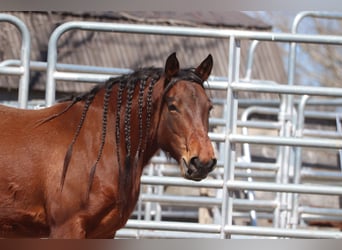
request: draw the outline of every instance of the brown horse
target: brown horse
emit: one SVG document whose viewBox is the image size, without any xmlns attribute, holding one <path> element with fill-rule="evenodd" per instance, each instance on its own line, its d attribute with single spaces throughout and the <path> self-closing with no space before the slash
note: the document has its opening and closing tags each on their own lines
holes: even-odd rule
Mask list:
<svg viewBox="0 0 342 250">
<path fill-rule="evenodd" d="M 117 230 L 124 226 L 136 204 L 139 193 L 141 176 L 143 168 L 158 149 L 162 149 L 179 162 L 182 174 L 185 178 L 197 181 L 202 180 L 215 167 L 216 161 L 211 143 L 208 136 L 208 116 L 212 105 L 203 88 L 203 83 L 211 73 L 213 62 L 211 54 L 196 68 L 180 69 L 175 53 L 168 57 L 164 69 L 156 68 L 145 68 L 123 76 L 110 79 L 103 85 L 97 86 L 88 93 L 58 103 L 51 107 L 39 110 L 23 110 L 0 106 L 0 127 L 1 131 L 0 152 L 0 237 L 96 238 L 113 238 Z"/>
</svg>

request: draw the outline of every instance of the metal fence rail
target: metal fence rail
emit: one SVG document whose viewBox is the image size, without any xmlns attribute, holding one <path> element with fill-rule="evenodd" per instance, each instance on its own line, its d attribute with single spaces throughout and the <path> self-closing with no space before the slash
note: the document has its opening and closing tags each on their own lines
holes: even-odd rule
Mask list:
<svg viewBox="0 0 342 250">
<path fill-rule="evenodd" d="M 337 171 L 320 171 L 302 168 L 302 149 L 315 148 L 337 152 L 342 148 L 341 131 L 324 131 L 305 128 L 305 117 L 329 120 L 341 119 L 338 112 L 324 112 L 313 110 L 306 110 L 308 106 L 314 107 L 319 105 L 336 107 L 342 104 L 342 89 L 324 87 L 300 86 L 296 84 L 294 76 L 296 65 L 296 43 L 305 43 L 342 45 L 342 37 L 331 35 L 304 35 L 300 34 L 242 31 L 223 29 L 176 27 L 90 22 L 68 22 L 59 26 L 50 36 L 47 62 L 30 62 L 26 68 L 47 72 L 46 105 L 51 106 L 55 100 L 55 86 L 58 80 L 64 80 L 88 82 L 100 82 L 112 75 L 126 73 L 128 69 L 112 69 L 90 66 L 61 64 L 57 62 L 57 43 L 62 34 L 71 30 L 82 30 L 110 32 L 206 37 L 225 39 L 229 42 L 229 53 L 227 75 L 209 77 L 210 88 L 226 92 L 226 99 L 215 99 L 214 103 L 222 108 L 222 117 L 210 118 L 210 126 L 214 128 L 209 134 L 217 150 L 218 158 L 218 168 L 210 174 L 209 178 L 200 182 L 193 182 L 179 177 L 179 171 L 174 161 L 168 159 L 162 154 L 154 157 L 146 168 L 142 177 L 142 191 L 134 214 L 125 227 L 117 233 L 117 238 L 234 238 L 238 237 L 305 238 L 342 238 L 342 232 L 307 227 L 306 221 L 315 218 L 322 220 L 342 221 L 342 208 L 331 207 L 310 207 L 299 202 L 300 195 L 342 196 L 342 173 Z M 287 85 L 250 78 L 253 68 L 253 58 L 257 45 L 264 41 L 290 43 L 288 81 Z M 256 145 L 272 147 L 276 153 L 272 161 L 254 161 L 252 157 L 252 147 Z M 236 94 L 243 91 L 279 94 L 280 100 L 240 100 Z M 243 78 L 239 76 L 240 60 L 240 40 L 251 40 L 246 74 Z M 268 114 L 276 117 L 274 121 L 249 119 L 252 113 Z M 203 209 L 211 213 L 211 221 L 198 223 L 200 213 Z M 19 61 L 12 60 L 1 63 L 5 67 L 22 65 Z M 272 135 L 250 133 L 254 129 L 273 131 Z M 171 193 L 174 186 L 190 192 L 178 194 Z M 257 192 L 266 193 L 270 195 L 262 198 L 257 197 Z M 316 99 L 317 96 L 330 97 L 328 100 Z"/>
<path fill-rule="evenodd" d="M 50 37 L 48 49 L 47 83 L 46 94 L 46 98 L 47 106 L 51 106 L 54 102 L 55 98 L 55 80 L 60 79 L 66 80 L 75 79 L 72 74 L 64 74 L 61 72 L 56 70 L 57 58 L 57 44 L 60 37 L 66 32 L 73 30 L 83 30 L 109 32 L 133 33 L 144 34 L 171 35 L 185 36 L 206 37 L 225 39 L 233 38 L 233 40 L 238 39 L 251 39 L 264 41 L 293 42 L 328 44 L 341 45 L 342 42 L 339 36 L 327 36 L 305 35 L 281 34 L 275 33 L 242 31 L 223 29 L 209 29 L 199 28 L 177 27 L 169 27 L 153 25 L 138 25 L 132 24 L 110 23 L 88 22 L 67 22 L 57 27 Z M 88 77 L 87 74 L 83 77 L 79 75 L 75 77 L 81 81 L 81 77 L 86 81 Z M 228 74 L 229 77 L 232 74 Z"/>
</svg>

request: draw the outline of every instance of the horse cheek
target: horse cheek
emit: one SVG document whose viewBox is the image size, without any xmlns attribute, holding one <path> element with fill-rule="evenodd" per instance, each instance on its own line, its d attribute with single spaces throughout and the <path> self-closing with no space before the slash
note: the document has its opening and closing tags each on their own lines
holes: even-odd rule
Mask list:
<svg viewBox="0 0 342 250">
<path fill-rule="evenodd" d="M 170 119 L 165 119 L 163 124 L 160 130 L 159 131 L 159 138 L 161 138 L 161 145 L 160 145 L 163 150 L 170 151 L 170 145 L 169 145 L 172 139 L 173 135 L 173 130 L 171 122 L 170 124 Z"/>
<path fill-rule="evenodd" d="M 176 139 L 177 141 L 176 134 L 176 133 L 173 120 L 167 112 L 165 112 L 163 116 L 161 118 L 159 127 L 158 132 L 158 146 L 164 151 L 168 153 L 170 153 L 171 156 L 177 160 L 174 150 L 173 144 L 177 144 Z"/>
</svg>

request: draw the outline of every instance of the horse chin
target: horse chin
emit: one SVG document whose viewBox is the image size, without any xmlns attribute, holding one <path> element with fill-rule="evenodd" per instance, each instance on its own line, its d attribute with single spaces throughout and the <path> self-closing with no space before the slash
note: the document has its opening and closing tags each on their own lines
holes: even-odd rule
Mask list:
<svg viewBox="0 0 342 250">
<path fill-rule="evenodd" d="M 187 179 L 195 181 L 200 181 L 205 178 L 206 178 L 208 174 L 205 174 L 197 170 L 195 166 L 189 163 L 190 164 L 187 164 L 185 159 L 183 159 L 180 161 L 180 165 L 182 176 L 186 179 Z"/>
</svg>

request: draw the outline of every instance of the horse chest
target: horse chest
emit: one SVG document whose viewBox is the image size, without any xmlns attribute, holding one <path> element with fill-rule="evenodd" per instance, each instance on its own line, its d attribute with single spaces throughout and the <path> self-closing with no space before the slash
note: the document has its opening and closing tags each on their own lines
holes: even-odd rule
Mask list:
<svg viewBox="0 0 342 250">
<path fill-rule="evenodd" d="M 87 233 L 87 237 L 94 238 L 113 238 L 115 235 L 116 231 L 123 227 L 126 223 L 130 216 L 135 206 L 135 202 L 134 204 L 127 204 L 127 206 L 116 206 L 105 214 L 98 225 L 92 230 Z"/>
<path fill-rule="evenodd" d="M 139 187 L 124 191 L 124 195 L 112 197 L 111 200 L 114 201 L 111 206 L 102 206 L 102 210 L 100 213 L 102 217 L 100 218 L 99 222 L 96 227 L 91 230 L 87 232 L 87 237 L 94 238 L 114 238 L 115 232 L 124 226 L 131 215 L 136 205 L 140 190 L 139 185 L 137 186 Z M 106 201 L 110 201 L 108 195 Z"/>
</svg>

